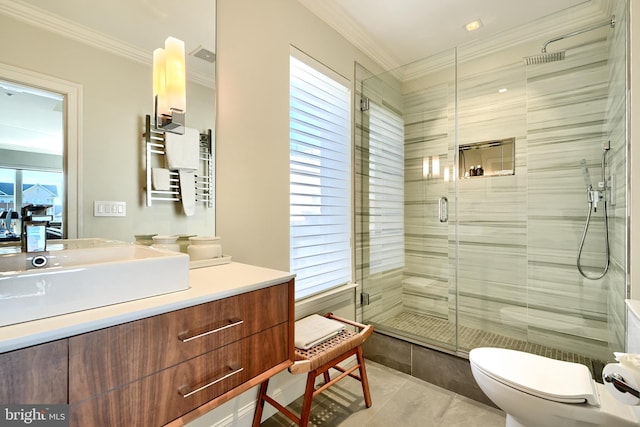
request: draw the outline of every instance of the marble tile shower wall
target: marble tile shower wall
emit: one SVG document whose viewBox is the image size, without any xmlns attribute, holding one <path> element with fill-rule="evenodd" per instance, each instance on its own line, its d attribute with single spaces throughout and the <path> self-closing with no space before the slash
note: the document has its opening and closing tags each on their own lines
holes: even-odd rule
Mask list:
<svg viewBox="0 0 640 427">
<path fill-rule="evenodd" d="M 520 320 L 523 316 L 507 317 L 508 310 L 525 307 L 527 303 L 527 152 L 526 106 L 524 69 L 521 62 L 478 74 L 470 74 L 469 66 L 461 65 L 458 89 L 459 114 L 458 137 L 460 145 L 506 138 L 515 138 L 515 175 L 474 178 L 459 180 L 457 215 L 459 246 L 457 260 L 458 288 L 458 318 L 459 324 L 519 339 L 526 340 L 526 324 Z M 456 258 L 450 257 L 451 269 L 456 268 Z M 507 92 L 498 92 L 499 88 L 507 88 Z M 452 252 L 456 241 L 451 240 Z M 449 146 L 452 153 L 456 146 Z"/>
<path fill-rule="evenodd" d="M 403 107 L 405 127 L 405 268 L 401 281 L 403 310 L 448 319 L 451 304 L 455 308 L 455 293 L 449 293 L 455 288 L 449 287 L 449 223 L 439 221 L 438 210 L 439 198 L 449 196 L 449 181 L 444 180 L 445 168 L 451 172 L 449 148 L 452 144 L 453 105 L 454 93 L 451 89 L 451 85 L 446 83 L 407 94 L 403 97 Z M 449 207 L 450 215 L 454 213 L 454 201 L 451 197 L 451 202 Z M 425 174 L 424 163 L 426 161 L 430 171 Z M 437 157 L 439 166 L 435 171 L 434 161 Z"/>
<path fill-rule="evenodd" d="M 607 44 L 605 39 L 570 50 L 564 62 L 524 67 L 519 63 L 474 75 L 460 65 L 458 89 L 458 142 L 463 144 L 513 137 L 516 142 L 515 175 L 460 180 L 457 209 L 451 209 L 450 223 L 458 222 L 456 255 L 456 227 L 447 227 L 437 221 L 437 199 L 451 189 L 450 185 L 441 180 L 420 179 L 421 163 L 424 156 L 439 156 L 442 164 L 454 157 L 451 107 L 444 104 L 451 98 L 442 94 L 452 90 L 441 86 L 405 94 L 406 151 L 407 261 L 403 282 L 405 309 L 438 316 L 444 316 L 442 284 L 448 283 L 448 319 L 454 321 L 456 312 L 454 271 L 458 280 L 457 318 L 460 324 L 515 338 L 599 357 L 608 357 L 607 302 L 608 280 L 590 281 L 581 278 L 576 271 L 575 258 L 586 212 L 584 181 L 579 161 L 586 156 L 593 179 L 597 179 L 602 143 L 606 140 L 604 115 L 607 99 Z M 602 259 L 603 222 L 601 214 L 594 217 L 585 254 L 585 266 L 598 266 Z M 416 291 L 416 283 L 422 283 L 423 295 Z M 499 93 L 497 87 L 508 87 L 507 92 Z"/>
<path fill-rule="evenodd" d="M 562 349 L 573 348 L 604 359 L 612 357 L 608 347 L 607 294 L 610 275 L 596 281 L 584 279 L 576 272 L 576 254 L 587 213 L 585 181 L 580 164 L 581 158 L 586 160 L 594 188 L 601 174 L 600 162 L 603 144 L 607 141 L 605 114 L 608 96 L 607 40 L 603 39 L 568 51 L 565 61 L 527 67 L 528 167 L 528 294 L 529 306 L 534 308 L 536 315 L 529 327 L 529 340 Z M 604 263 L 604 208 L 593 214 L 582 258 L 583 266 L 593 268 L 591 275 Z"/>
</svg>

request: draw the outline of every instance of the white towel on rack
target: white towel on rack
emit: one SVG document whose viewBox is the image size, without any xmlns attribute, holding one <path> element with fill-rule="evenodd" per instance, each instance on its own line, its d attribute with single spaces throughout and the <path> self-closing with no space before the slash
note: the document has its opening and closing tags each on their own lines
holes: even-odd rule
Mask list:
<svg viewBox="0 0 640 427">
<path fill-rule="evenodd" d="M 199 147 L 200 135 L 198 129 L 186 128 L 184 135 L 175 134 L 168 132 L 165 133 L 165 148 L 167 168 L 173 170 L 187 169 L 188 170 L 198 170 L 200 155 Z"/>
<path fill-rule="evenodd" d="M 152 180 L 153 188 L 156 190 L 168 191 L 170 188 L 170 170 L 163 168 L 152 168 Z"/>
<path fill-rule="evenodd" d="M 190 170 L 180 169 L 179 172 L 180 190 L 183 209 L 186 216 L 193 216 L 195 212 L 196 197 L 195 170 Z"/>
</svg>

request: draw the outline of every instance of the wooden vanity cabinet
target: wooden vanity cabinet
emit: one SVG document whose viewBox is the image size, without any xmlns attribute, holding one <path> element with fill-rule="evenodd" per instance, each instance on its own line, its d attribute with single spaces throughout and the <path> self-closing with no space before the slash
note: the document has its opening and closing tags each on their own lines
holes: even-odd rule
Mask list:
<svg viewBox="0 0 640 427">
<path fill-rule="evenodd" d="M 69 338 L 69 399 L 72 426 L 97 425 L 128 425 L 160 426 L 172 422 L 177 426 L 208 411 L 291 365 L 294 359 L 293 346 L 293 280 L 286 283 L 92 332 Z"/>
<path fill-rule="evenodd" d="M 101 421 L 113 426 L 161 426 L 173 421 L 267 371 L 288 358 L 284 347 L 276 344 L 286 339 L 286 325 L 282 324 L 184 362 L 122 386 L 114 390 L 72 406 L 71 415 L 71 423 L 75 426 L 99 425 Z"/>
<path fill-rule="evenodd" d="M 61 340 L 0 354 L 0 403 L 5 404 L 65 404 L 68 400 L 68 362 L 67 351 L 68 347 L 67 340 Z"/>
</svg>

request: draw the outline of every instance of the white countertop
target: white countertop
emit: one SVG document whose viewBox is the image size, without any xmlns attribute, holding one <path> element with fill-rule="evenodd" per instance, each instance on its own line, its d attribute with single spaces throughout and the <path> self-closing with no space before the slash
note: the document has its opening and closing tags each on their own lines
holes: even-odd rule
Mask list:
<svg viewBox="0 0 640 427">
<path fill-rule="evenodd" d="M 186 290 L 138 300 L 27 322 L 0 327 L 0 353 L 6 352 L 67 337 L 196 305 L 236 295 L 289 281 L 295 275 L 285 272 L 233 262 L 228 264 L 189 270 L 190 289 Z"/>
</svg>

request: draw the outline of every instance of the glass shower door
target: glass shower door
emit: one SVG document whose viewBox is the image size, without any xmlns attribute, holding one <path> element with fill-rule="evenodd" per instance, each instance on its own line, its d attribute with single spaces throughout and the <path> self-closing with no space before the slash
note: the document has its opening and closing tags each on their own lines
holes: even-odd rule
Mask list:
<svg viewBox="0 0 640 427">
<path fill-rule="evenodd" d="M 363 320 L 374 324 L 379 331 L 420 343 L 453 350 L 457 349 L 456 334 L 455 244 L 455 181 L 453 177 L 455 169 L 455 51 L 449 51 L 432 59 L 439 65 L 437 75 L 431 73 L 425 61 L 364 80 L 362 85 L 363 105 L 361 120 L 362 135 L 357 140 L 357 180 L 359 184 L 357 197 L 358 249 L 358 279 L 363 287 Z"/>
</svg>

